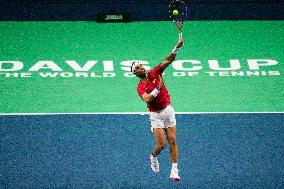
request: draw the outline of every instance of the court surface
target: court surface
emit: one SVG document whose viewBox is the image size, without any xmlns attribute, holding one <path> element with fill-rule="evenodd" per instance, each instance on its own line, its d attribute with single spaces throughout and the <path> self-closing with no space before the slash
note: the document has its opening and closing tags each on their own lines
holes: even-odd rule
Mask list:
<svg viewBox="0 0 284 189">
<path fill-rule="evenodd" d="M 149 125 L 148 115 L 131 114 L 133 115 L 122 114 L 110 115 L 105 114 L 89 115 L 38 115 L 0 116 L 0 139 L 1 146 L 0 167 L 0 188 L 7 188 L 280 188 L 284 188 L 284 141 L 284 118 L 283 114 L 266 114 L 260 113 L 246 114 L 177 114 L 178 125 L 179 165 L 181 181 L 177 182 L 169 180 L 170 164 L 168 147 L 159 157 L 161 169 L 160 174 L 155 174 L 151 171 L 148 157 L 154 144 Z"/>
</svg>

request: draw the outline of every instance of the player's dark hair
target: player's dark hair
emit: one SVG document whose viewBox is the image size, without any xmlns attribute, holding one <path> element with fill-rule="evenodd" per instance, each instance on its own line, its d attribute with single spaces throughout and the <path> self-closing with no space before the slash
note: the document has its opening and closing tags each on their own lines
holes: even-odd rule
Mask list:
<svg viewBox="0 0 284 189">
<path fill-rule="evenodd" d="M 131 70 L 132 74 L 133 72 L 132 68 L 135 62 L 136 61 L 134 61 L 131 66 Z"/>
</svg>

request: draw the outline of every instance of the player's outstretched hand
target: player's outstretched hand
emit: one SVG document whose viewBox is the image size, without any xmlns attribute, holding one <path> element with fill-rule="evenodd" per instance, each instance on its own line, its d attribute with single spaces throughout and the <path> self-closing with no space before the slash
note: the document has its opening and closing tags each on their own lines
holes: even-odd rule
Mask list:
<svg viewBox="0 0 284 189">
<path fill-rule="evenodd" d="M 184 41 L 181 35 L 180 34 L 177 45 L 175 46 L 178 48 L 182 47 L 182 46 L 184 43 Z"/>
</svg>

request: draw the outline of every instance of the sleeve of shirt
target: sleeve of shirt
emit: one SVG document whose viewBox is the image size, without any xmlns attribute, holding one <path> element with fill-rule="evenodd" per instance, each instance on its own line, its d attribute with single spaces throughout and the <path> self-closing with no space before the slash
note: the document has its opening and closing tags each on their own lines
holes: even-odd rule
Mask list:
<svg viewBox="0 0 284 189">
<path fill-rule="evenodd" d="M 153 72 L 158 75 L 162 75 L 162 74 L 164 70 L 165 69 L 161 66 L 159 65 L 155 67 L 154 66 Z"/>
<path fill-rule="evenodd" d="M 142 96 L 145 92 L 141 87 L 137 87 L 137 92 L 140 97 L 142 97 Z"/>
</svg>

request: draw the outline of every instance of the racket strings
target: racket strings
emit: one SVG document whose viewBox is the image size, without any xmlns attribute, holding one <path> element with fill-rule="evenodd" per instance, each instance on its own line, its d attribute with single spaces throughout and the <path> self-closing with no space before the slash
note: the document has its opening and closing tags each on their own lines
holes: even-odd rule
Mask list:
<svg viewBox="0 0 284 189">
<path fill-rule="evenodd" d="M 173 21 L 178 28 L 178 29 L 181 33 L 182 26 L 183 28 L 184 20 L 182 21 L 177 21 L 173 20 Z"/>
</svg>

